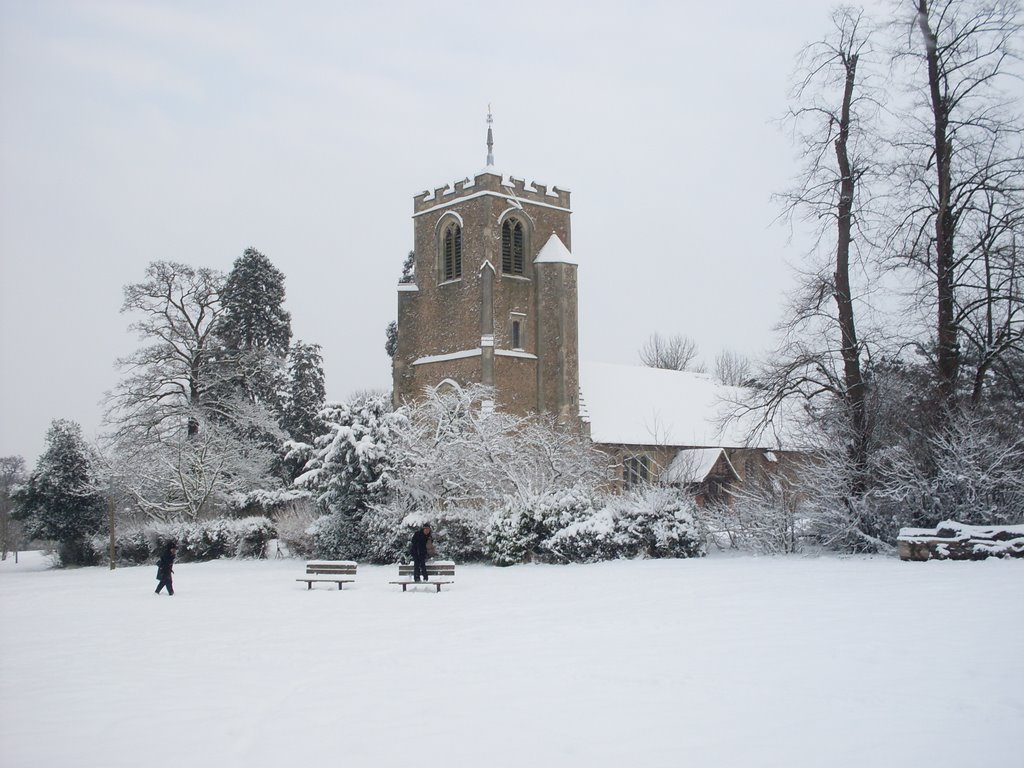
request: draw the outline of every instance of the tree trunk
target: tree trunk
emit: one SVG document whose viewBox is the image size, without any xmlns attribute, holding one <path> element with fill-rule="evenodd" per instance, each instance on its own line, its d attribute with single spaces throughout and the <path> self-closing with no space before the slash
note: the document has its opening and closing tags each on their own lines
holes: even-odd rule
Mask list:
<svg viewBox="0 0 1024 768">
<path fill-rule="evenodd" d="M 838 137 L 835 141 L 835 150 L 840 173 L 840 195 L 837 214 L 837 252 L 834 291 L 841 334 L 841 350 L 844 366 L 845 396 L 850 415 L 853 438 L 850 448 L 855 474 L 853 491 L 856 496 L 864 491 L 864 470 L 866 466 L 866 436 L 867 432 L 864 383 L 861 368 L 849 273 L 849 263 L 852 238 L 852 214 L 856 181 L 853 174 L 848 154 L 851 104 L 854 90 L 858 57 L 854 54 L 843 58 L 846 74 Z"/>
<path fill-rule="evenodd" d="M 935 222 L 937 323 L 937 371 L 941 401 L 948 406 L 955 405 L 956 387 L 960 364 L 954 301 L 954 242 L 955 222 L 951 204 L 951 172 L 952 144 L 948 137 L 949 105 L 942 91 L 942 79 L 940 75 L 938 41 L 930 26 L 928 0 L 918 0 L 918 24 L 924 37 L 933 124 L 933 145 L 937 184 L 937 206 Z"/>
</svg>

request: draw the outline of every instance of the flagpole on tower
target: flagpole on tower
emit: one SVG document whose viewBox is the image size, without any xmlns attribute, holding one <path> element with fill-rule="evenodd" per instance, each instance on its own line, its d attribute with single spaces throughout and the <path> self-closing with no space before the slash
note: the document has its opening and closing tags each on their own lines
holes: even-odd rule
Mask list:
<svg viewBox="0 0 1024 768">
<path fill-rule="evenodd" d="M 493 120 L 490 103 L 488 104 L 487 125 L 488 123 L 487 136 L 487 150 L 486 167 L 493 167 L 494 163 L 493 146 L 493 135 L 492 128 Z"/>
</svg>

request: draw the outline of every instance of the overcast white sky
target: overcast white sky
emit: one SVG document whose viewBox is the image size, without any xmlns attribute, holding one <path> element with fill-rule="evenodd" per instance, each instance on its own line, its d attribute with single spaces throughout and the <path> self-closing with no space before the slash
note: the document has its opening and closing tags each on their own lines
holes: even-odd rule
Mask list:
<svg viewBox="0 0 1024 768">
<path fill-rule="evenodd" d="M 496 165 L 506 172 L 573 190 L 573 250 L 580 263 L 580 343 L 584 360 L 629 363 L 652 330 L 694 336 L 708 362 L 724 347 L 754 356 L 765 350 L 804 245 L 773 221 L 779 210 L 769 197 L 792 177 L 794 149 L 775 120 L 783 111 L 796 52 L 829 29 L 826 0 L 735 0 L 731 3 L 681 2 L 352 3 L 0 2 L 0 350 L 0 455 L 22 454 L 32 465 L 52 417 L 75 418 L 91 437 L 101 428 L 101 397 L 118 379 L 113 361 L 138 345 L 119 311 L 123 284 L 140 280 L 147 262 L 166 258 L 226 270 L 248 245 L 260 249 L 285 273 L 295 338 L 323 345 L 329 397 L 341 399 L 355 389 L 390 387 L 390 363 L 383 350 L 384 326 L 395 316 L 397 278 L 412 241 L 412 195 L 474 172 L 485 164 L 485 109 L 494 104 Z"/>
</svg>

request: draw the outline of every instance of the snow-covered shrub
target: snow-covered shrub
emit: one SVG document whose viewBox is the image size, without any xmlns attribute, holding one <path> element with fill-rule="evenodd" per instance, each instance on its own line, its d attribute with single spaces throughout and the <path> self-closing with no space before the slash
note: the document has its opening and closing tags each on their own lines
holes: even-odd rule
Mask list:
<svg viewBox="0 0 1024 768">
<path fill-rule="evenodd" d="M 103 548 L 97 548 L 91 539 L 74 539 L 76 540 L 60 541 L 54 542 L 55 546 L 54 555 L 56 556 L 55 565 L 60 567 L 71 566 L 91 566 L 99 564 L 105 556 L 107 550 Z"/>
<path fill-rule="evenodd" d="M 324 515 L 313 522 L 308 531 L 312 539 L 312 553 L 315 558 L 334 560 L 365 560 L 366 544 L 362 522 L 354 520 L 341 512 Z"/>
<path fill-rule="evenodd" d="M 721 546 L 761 554 L 785 554 L 799 552 L 804 539 L 808 538 L 812 524 L 806 516 L 811 514 L 809 503 L 787 489 L 785 478 L 773 477 L 758 483 L 749 483 L 734 496 L 731 504 L 709 505 L 702 509 L 700 514 L 709 536 Z"/>
<path fill-rule="evenodd" d="M 635 494 L 615 500 L 609 506 L 620 509 L 616 517 L 617 527 L 623 537 L 626 557 L 672 558 L 699 557 L 706 554 L 703 536 L 698 523 L 696 504 L 690 496 L 672 489 L 650 488 Z"/>
<path fill-rule="evenodd" d="M 314 540 L 310 529 L 313 524 L 320 516 L 312 504 L 308 503 L 298 504 L 293 508 L 281 514 L 275 521 L 278 538 L 285 543 L 288 552 L 295 556 L 302 557 L 312 557 L 314 549 Z"/>
<path fill-rule="evenodd" d="M 229 554 L 231 541 L 230 532 L 226 525 L 227 521 L 222 518 L 194 523 L 188 523 L 178 526 L 179 537 L 177 541 L 178 545 L 178 559 L 183 562 L 194 561 L 206 561 L 221 558 Z"/>
<path fill-rule="evenodd" d="M 481 561 L 487 559 L 487 547 L 486 543 L 489 515 L 484 511 L 468 508 L 444 509 L 438 513 L 433 524 L 433 537 L 439 558 L 461 562 Z"/>
<path fill-rule="evenodd" d="M 266 557 L 266 551 L 268 542 L 277 536 L 274 524 L 267 518 L 254 516 L 232 521 L 235 540 L 235 549 L 234 556 L 239 557 L 262 558 Z"/>
<path fill-rule="evenodd" d="M 416 529 L 429 520 L 424 516 L 414 512 L 410 517 L 409 511 L 398 503 L 383 505 L 376 505 L 364 515 L 363 522 L 366 539 L 366 557 L 370 562 L 382 564 L 408 561 L 410 540 Z"/>
<path fill-rule="evenodd" d="M 402 500 L 394 499 L 389 505 L 377 505 L 365 514 L 362 521 L 365 538 L 366 559 L 375 563 L 409 562 L 411 558 L 409 550 L 412 535 L 425 524 L 431 524 L 437 557 L 463 562 L 486 560 L 485 539 L 488 514 L 482 511 L 469 509 L 449 509 L 431 514 L 409 508 Z"/>
<path fill-rule="evenodd" d="M 311 497 L 311 493 L 307 490 L 296 488 L 277 488 L 271 490 L 259 489 L 244 493 L 234 493 L 229 497 L 229 508 L 241 517 L 263 516 L 268 517 L 277 517 L 286 513 L 307 502 Z"/>
<path fill-rule="evenodd" d="M 122 563 L 141 564 L 146 562 L 154 556 L 154 548 L 156 539 L 148 529 L 142 527 L 117 530 L 115 537 L 115 553 L 117 561 Z M 93 538 L 93 544 L 99 551 L 109 547 L 109 536 Z"/>
<path fill-rule="evenodd" d="M 617 535 L 615 514 L 610 507 L 594 511 L 585 519 L 572 523 L 554 534 L 547 542 L 548 548 L 565 561 L 586 563 L 618 558 L 622 549 Z"/>
<path fill-rule="evenodd" d="M 603 508 L 569 524 L 551 536 L 545 543 L 546 548 L 566 560 L 574 562 L 591 562 L 619 558 L 699 557 L 705 555 L 704 540 L 696 515 L 696 506 L 689 496 L 671 489 L 649 488 L 629 495 L 610 497 Z"/>
<path fill-rule="evenodd" d="M 493 563 L 500 566 L 513 565 L 524 561 L 529 551 L 536 546 L 536 539 L 523 523 L 521 511 L 517 505 L 510 504 L 493 515 L 488 525 L 486 535 L 486 549 Z"/>
<path fill-rule="evenodd" d="M 500 565 L 509 565 L 525 561 L 550 559 L 550 550 L 545 546 L 548 539 L 557 532 L 574 523 L 589 517 L 593 511 L 593 502 L 590 493 L 587 489 L 577 487 L 552 491 L 533 497 L 517 497 L 508 501 L 503 508 L 493 515 L 488 525 L 486 539 L 487 551 L 494 563 Z"/>
</svg>

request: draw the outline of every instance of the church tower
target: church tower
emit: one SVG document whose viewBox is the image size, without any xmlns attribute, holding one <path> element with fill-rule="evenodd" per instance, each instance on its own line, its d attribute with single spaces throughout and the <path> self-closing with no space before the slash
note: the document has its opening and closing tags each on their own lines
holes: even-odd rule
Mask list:
<svg viewBox="0 0 1024 768">
<path fill-rule="evenodd" d="M 570 191 L 504 175 L 494 168 L 492 120 L 488 113 L 487 164 L 478 174 L 422 193 L 414 198 L 415 282 L 398 285 L 398 338 L 393 363 L 393 390 L 396 404 L 417 399 L 425 388 L 449 380 L 465 385 L 478 382 L 495 388 L 496 407 L 516 413 L 541 412 L 553 414 L 563 423 L 576 423 L 579 386 L 577 300 L 577 263 L 571 254 Z"/>
</svg>

